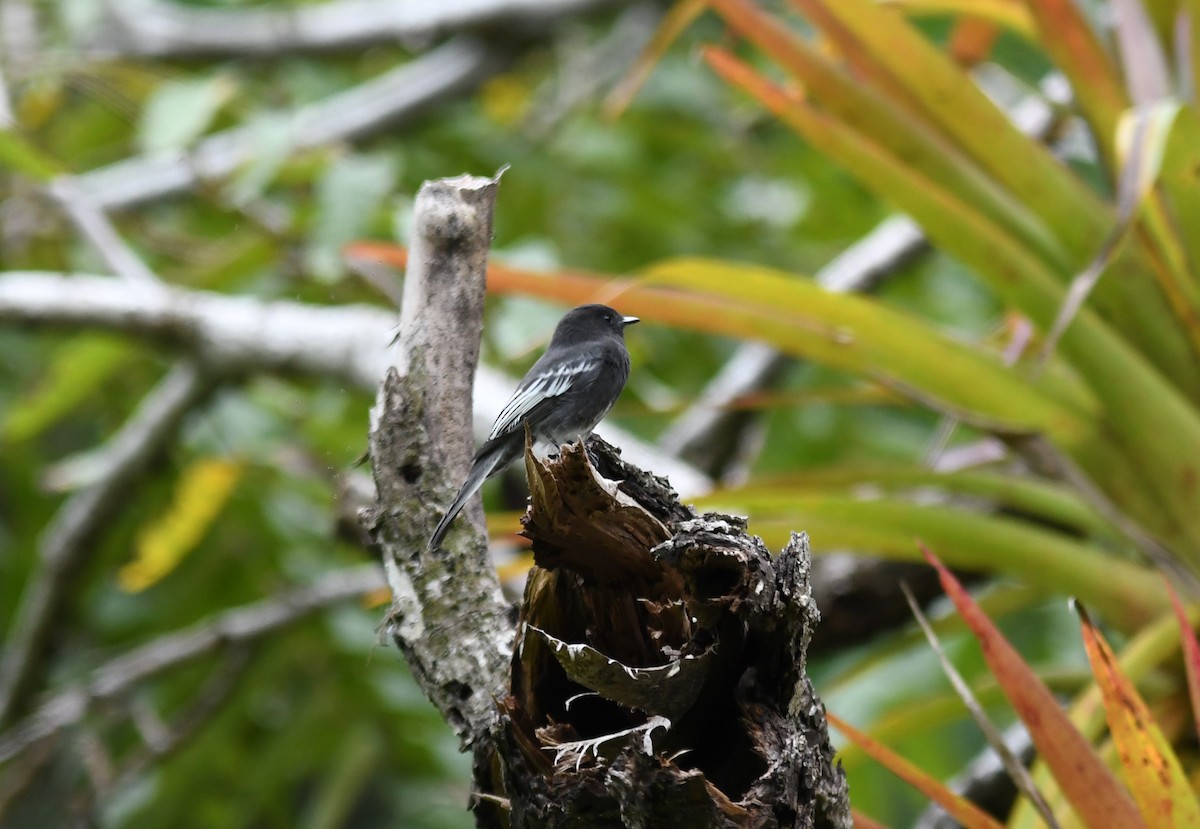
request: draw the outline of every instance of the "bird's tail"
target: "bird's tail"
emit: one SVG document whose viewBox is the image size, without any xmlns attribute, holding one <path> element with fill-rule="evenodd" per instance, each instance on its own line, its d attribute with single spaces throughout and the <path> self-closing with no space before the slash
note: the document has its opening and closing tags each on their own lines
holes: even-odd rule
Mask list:
<svg viewBox="0 0 1200 829">
<path fill-rule="evenodd" d="M 470 498 L 475 495 L 482 486 L 485 480 L 513 459 L 509 446 L 499 441 L 492 445 L 485 445 L 476 456 L 468 476 L 431 537 L 429 547 L 434 550 L 439 547 L 454 520 Z"/>
</svg>

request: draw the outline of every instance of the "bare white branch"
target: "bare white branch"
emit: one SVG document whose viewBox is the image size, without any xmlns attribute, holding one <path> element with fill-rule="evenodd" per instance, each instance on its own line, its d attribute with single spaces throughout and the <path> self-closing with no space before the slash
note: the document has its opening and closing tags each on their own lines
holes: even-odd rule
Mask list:
<svg viewBox="0 0 1200 829">
<path fill-rule="evenodd" d="M 324 306 L 198 291 L 168 286 L 149 295 L 122 281 L 93 275 L 38 272 L 0 272 L 0 321 L 43 327 L 99 328 L 174 345 L 199 358 L 218 373 L 261 372 L 313 375 L 335 379 L 374 392 L 389 363 L 389 344 L 396 334 L 396 314 L 376 307 L 364 305 Z M 631 463 L 669 477 L 681 495 L 694 496 L 712 489 L 706 475 L 611 424 L 603 424 L 598 432 L 620 448 Z M 486 435 L 494 419 L 515 388 L 517 381 L 482 365 L 476 373 L 473 412 L 476 438 Z"/>
<path fill-rule="evenodd" d="M 7 130 L 12 128 L 15 124 L 15 120 L 9 95 L 3 66 L 0 62 L 0 130 Z"/>
<path fill-rule="evenodd" d="M 311 50 L 343 50 L 390 42 L 425 42 L 439 35 L 487 26 L 503 25 L 509 29 L 524 30 L 545 26 L 547 22 L 617 4 L 618 0 L 399 0 L 339 0 L 300 6 L 227 9 L 190 6 L 153 0 L 113 0 L 107 4 L 107 18 L 87 47 L 104 56 L 174 57 L 184 55 L 247 55 L 260 57 Z"/>
<path fill-rule="evenodd" d="M 503 66 L 505 50 L 497 46 L 488 46 L 471 37 L 460 37 L 376 78 L 285 115 L 290 126 L 290 148 L 297 152 L 341 141 L 359 139 L 412 116 L 426 106 L 457 92 L 471 88 Z M 208 136 L 187 152 L 169 151 L 130 158 L 77 176 L 78 187 L 100 209 L 121 209 L 194 188 L 203 182 L 223 179 L 262 153 L 262 140 L 255 124 L 248 124 Z"/>
<path fill-rule="evenodd" d="M 117 232 L 103 210 L 96 205 L 89 194 L 80 186 L 75 178 L 70 176 L 60 176 L 49 183 L 47 190 L 73 222 L 77 229 L 101 256 L 116 275 L 144 289 L 155 289 L 161 284 L 158 278 Z"/>
<path fill-rule="evenodd" d="M 316 306 L 280 300 L 272 301 L 170 287 L 148 294 L 119 281 L 92 275 L 65 275 L 43 272 L 10 272 L 0 276 L 0 321 L 33 325 L 100 328 L 175 345 L 201 358 L 206 364 L 226 373 L 248 370 L 321 375 L 345 380 L 366 389 L 374 389 L 386 366 L 388 342 L 395 329 L 395 315 L 370 306 Z"/>
</svg>

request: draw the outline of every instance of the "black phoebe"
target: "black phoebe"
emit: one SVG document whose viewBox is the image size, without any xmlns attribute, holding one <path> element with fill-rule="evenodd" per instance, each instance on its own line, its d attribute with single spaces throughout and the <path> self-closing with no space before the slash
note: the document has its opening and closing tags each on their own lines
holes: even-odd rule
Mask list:
<svg viewBox="0 0 1200 829">
<path fill-rule="evenodd" d="M 637 317 L 626 317 L 606 305 L 588 304 L 569 311 L 558 323 L 547 350 L 527 373 L 497 419 L 488 438 L 475 455 L 469 475 L 431 537 L 430 548 L 439 546 L 455 517 L 488 477 L 498 472 L 523 453 L 527 423 L 539 453 L 556 453 L 562 444 L 586 438 L 614 404 L 630 374 L 630 358 L 624 342 L 624 327 L 639 321 Z"/>
</svg>

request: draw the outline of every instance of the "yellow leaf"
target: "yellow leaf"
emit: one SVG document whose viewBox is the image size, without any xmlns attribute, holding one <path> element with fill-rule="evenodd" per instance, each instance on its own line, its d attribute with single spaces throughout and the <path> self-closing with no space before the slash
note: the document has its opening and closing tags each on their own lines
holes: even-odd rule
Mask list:
<svg viewBox="0 0 1200 829">
<path fill-rule="evenodd" d="M 205 458 L 192 463 L 180 476 L 172 502 L 164 513 L 141 528 L 137 536 L 135 559 L 122 567 L 118 573 L 118 584 L 126 592 L 139 592 L 153 585 L 173 571 L 187 554 L 197 546 L 231 495 L 244 469 L 243 462 L 217 458 Z"/>
<path fill-rule="evenodd" d="M 83 401 L 109 381 L 128 361 L 133 352 L 132 346 L 107 334 L 85 334 L 66 342 L 58 348 L 35 387 L 14 402 L 0 421 L 0 440 L 17 442 L 30 439 L 77 410 Z"/>
<path fill-rule="evenodd" d="M 511 74 L 496 76 L 481 88 L 481 104 L 485 115 L 490 121 L 505 126 L 514 124 L 522 120 L 529 108 L 532 98 L 532 89 L 529 83 Z"/>
<path fill-rule="evenodd" d="M 367 609 L 371 609 L 389 604 L 392 600 L 392 595 L 390 587 L 384 586 L 371 591 L 363 596 L 361 600 L 361 606 Z"/>
</svg>

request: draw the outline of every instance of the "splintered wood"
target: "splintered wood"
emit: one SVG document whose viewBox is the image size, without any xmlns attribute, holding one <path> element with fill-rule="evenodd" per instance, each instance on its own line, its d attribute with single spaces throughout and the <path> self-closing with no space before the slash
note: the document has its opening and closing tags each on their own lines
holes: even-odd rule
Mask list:
<svg viewBox="0 0 1200 829">
<path fill-rule="evenodd" d="M 798 533 L 774 559 L 739 517 L 700 515 L 680 504 L 666 482 L 624 463 L 614 448 L 594 437 L 547 462 L 526 454 L 532 501 L 523 523 L 537 562 L 528 579 L 512 660 L 511 693 L 497 702 L 500 717 L 488 743 L 476 752 L 477 816 L 480 826 L 539 827 L 850 827 L 844 775 L 834 765 L 822 706 L 805 676 L 805 649 L 819 615 L 809 595 L 807 537 Z"/>
</svg>

